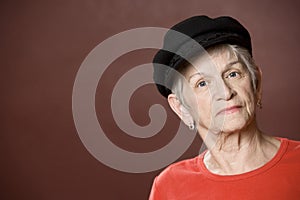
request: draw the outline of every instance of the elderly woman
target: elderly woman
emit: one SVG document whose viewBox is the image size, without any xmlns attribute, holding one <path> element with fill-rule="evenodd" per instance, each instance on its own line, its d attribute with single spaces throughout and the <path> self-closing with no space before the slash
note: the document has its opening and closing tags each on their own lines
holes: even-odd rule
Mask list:
<svg viewBox="0 0 300 200">
<path fill-rule="evenodd" d="M 150 200 L 219 199 L 264 199 L 300 199 L 300 142 L 266 135 L 258 127 L 256 121 L 256 107 L 261 108 L 261 72 L 252 57 L 251 39 L 247 30 L 237 21 L 230 17 L 221 17 L 213 19 L 205 16 L 196 16 L 183 21 L 171 28 L 165 37 L 163 49 L 159 50 L 154 59 L 154 79 L 160 92 L 167 100 L 172 109 L 191 130 L 197 130 L 208 149 L 195 158 L 183 161 L 170 165 L 155 179 L 150 196 Z M 204 48 L 194 48 L 195 45 L 184 37 L 174 36 L 175 31 L 184 34 Z"/>
</svg>

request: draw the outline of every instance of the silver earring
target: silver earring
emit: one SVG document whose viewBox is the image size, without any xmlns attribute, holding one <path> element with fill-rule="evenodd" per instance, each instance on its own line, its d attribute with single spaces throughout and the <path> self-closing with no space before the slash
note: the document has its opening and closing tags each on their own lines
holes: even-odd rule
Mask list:
<svg viewBox="0 0 300 200">
<path fill-rule="evenodd" d="M 262 105 L 261 100 L 258 100 L 257 105 L 260 109 L 262 109 Z"/>
<path fill-rule="evenodd" d="M 194 122 L 193 122 L 189 124 L 189 129 L 192 130 L 190 131 L 195 130 L 195 126 Z"/>
</svg>

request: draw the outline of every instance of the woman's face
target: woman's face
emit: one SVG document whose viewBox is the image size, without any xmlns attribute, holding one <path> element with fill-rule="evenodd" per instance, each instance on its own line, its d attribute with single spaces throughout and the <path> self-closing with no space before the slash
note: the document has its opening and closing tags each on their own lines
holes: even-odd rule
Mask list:
<svg viewBox="0 0 300 200">
<path fill-rule="evenodd" d="M 241 130 L 247 127 L 250 123 L 254 121 L 256 103 L 257 101 L 256 94 L 254 94 L 251 82 L 251 76 L 245 65 L 239 61 L 237 57 L 229 53 L 228 50 L 212 53 L 208 56 L 202 56 L 194 59 L 192 62 L 194 66 L 189 66 L 184 73 L 187 83 L 183 90 L 183 96 L 189 106 L 189 112 L 195 121 L 199 132 L 205 130 L 209 130 L 215 133 L 221 133 L 219 132 L 229 133 Z"/>
</svg>

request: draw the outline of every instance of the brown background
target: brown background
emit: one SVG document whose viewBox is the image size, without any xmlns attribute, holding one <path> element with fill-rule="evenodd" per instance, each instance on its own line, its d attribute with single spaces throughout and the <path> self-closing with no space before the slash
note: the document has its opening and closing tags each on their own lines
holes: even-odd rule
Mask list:
<svg viewBox="0 0 300 200">
<path fill-rule="evenodd" d="M 263 108 L 258 117 L 260 127 L 270 134 L 300 140 L 299 116 L 300 54 L 299 1 L 289 0 L 285 1 L 261 0 L 246 1 L 236 0 L 221 0 L 161 1 L 123 0 L 41 1 L 27 1 L 1 1 L 0 15 L 1 43 L 1 84 L 0 186 L 0 199 L 41 199 L 45 200 L 60 199 L 113 199 L 147 199 L 153 179 L 160 171 L 138 174 L 131 174 L 114 170 L 102 164 L 89 154 L 78 137 L 72 117 L 72 88 L 77 71 L 85 57 L 94 47 L 107 38 L 124 30 L 147 26 L 169 27 L 175 23 L 192 15 L 205 14 L 213 17 L 221 15 L 230 15 L 237 18 L 250 30 L 253 39 L 254 57 L 263 70 L 264 76 L 263 84 L 264 88 Z M 130 68 L 139 64 L 151 62 L 154 50 L 145 50 L 130 53 L 122 56 L 109 67 L 99 85 L 96 98 L 96 105 L 98 117 L 102 126 L 109 131 L 109 138 L 120 147 L 135 152 L 148 152 L 161 147 L 171 140 L 178 122 L 167 106 L 169 121 L 159 135 L 145 140 L 128 137 L 118 129 L 114 123 L 109 108 L 110 96 L 114 83 Z M 139 125 L 148 124 L 148 109 L 151 104 L 158 103 L 166 105 L 164 99 L 158 95 L 153 85 L 146 85 L 134 93 L 130 106 L 132 117 Z M 193 144 L 181 159 L 196 155 L 200 146 L 200 141 L 197 137 Z"/>
</svg>

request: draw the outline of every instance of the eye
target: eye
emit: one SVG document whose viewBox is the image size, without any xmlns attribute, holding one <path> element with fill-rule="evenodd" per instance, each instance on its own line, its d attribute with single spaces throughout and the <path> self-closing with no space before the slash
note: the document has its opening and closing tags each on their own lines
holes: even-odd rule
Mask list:
<svg viewBox="0 0 300 200">
<path fill-rule="evenodd" d="M 241 75 L 239 73 L 234 71 L 235 72 L 230 72 L 227 77 L 230 78 L 240 77 L 239 76 Z"/>
<path fill-rule="evenodd" d="M 207 82 L 205 81 L 199 81 L 201 82 L 197 83 L 197 87 L 203 87 L 207 86 Z"/>
</svg>

